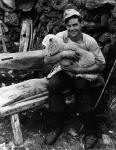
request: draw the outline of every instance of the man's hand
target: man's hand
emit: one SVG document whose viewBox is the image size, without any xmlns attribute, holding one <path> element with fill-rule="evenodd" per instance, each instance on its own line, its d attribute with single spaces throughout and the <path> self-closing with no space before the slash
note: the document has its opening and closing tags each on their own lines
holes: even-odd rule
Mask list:
<svg viewBox="0 0 116 150">
<path fill-rule="evenodd" d="M 67 51 L 63 51 L 61 52 L 62 54 L 62 58 L 67 59 L 75 60 L 79 60 L 80 57 L 81 56 L 74 51 L 69 49 Z"/>
<path fill-rule="evenodd" d="M 73 74 L 77 74 L 80 73 L 81 70 L 79 69 L 78 64 L 68 65 L 61 64 L 61 66 L 62 70 L 73 73 Z"/>
</svg>

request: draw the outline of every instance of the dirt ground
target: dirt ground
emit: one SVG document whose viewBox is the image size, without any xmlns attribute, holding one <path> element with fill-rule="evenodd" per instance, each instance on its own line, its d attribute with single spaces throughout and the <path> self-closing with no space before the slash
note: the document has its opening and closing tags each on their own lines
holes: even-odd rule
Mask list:
<svg viewBox="0 0 116 150">
<path fill-rule="evenodd" d="M 68 132 L 74 127 L 75 127 L 75 116 L 71 116 L 70 118 L 70 122 L 67 118 L 66 122 L 66 126 L 67 126 L 64 130 L 64 131 L 60 136 L 57 141 L 54 145 L 50 146 L 44 144 L 44 138 L 46 134 L 48 134 L 51 129 L 50 128 L 50 119 L 48 115 L 47 114 L 47 110 L 46 108 L 42 108 L 40 109 L 36 108 L 36 109 L 28 111 L 29 112 L 24 112 L 20 114 L 19 114 L 24 141 L 24 147 L 18 147 L 14 146 L 14 142 L 12 130 L 11 128 L 10 117 L 2 118 L 0 120 L 0 150 L 84 150 L 83 145 L 81 139 L 83 138 L 80 136 L 74 135 L 73 132 Z M 116 148 L 116 110 L 114 110 L 109 113 L 110 119 L 109 123 L 107 124 L 108 128 L 108 132 L 107 133 L 112 141 L 108 142 L 110 143 L 109 145 L 104 143 L 102 138 L 99 140 L 94 149 L 95 150 L 115 150 Z M 79 132 L 81 125 L 79 120 L 78 123 L 76 126 L 78 128 L 74 128 L 77 129 Z"/>
</svg>

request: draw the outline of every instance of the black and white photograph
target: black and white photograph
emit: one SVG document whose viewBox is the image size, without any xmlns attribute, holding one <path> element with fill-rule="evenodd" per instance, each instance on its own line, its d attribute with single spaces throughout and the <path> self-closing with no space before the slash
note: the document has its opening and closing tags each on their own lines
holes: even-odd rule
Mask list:
<svg viewBox="0 0 116 150">
<path fill-rule="evenodd" d="M 0 150 L 116 150 L 116 0 L 0 0 Z"/>
</svg>

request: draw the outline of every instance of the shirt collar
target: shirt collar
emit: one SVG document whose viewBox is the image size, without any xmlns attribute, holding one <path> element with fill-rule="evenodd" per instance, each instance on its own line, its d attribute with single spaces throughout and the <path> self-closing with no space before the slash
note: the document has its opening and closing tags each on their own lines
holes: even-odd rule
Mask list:
<svg viewBox="0 0 116 150">
<path fill-rule="evenodd" d="M 67 43 L 70 38 L 69 37 L 67 29 L 64 35 L 63 40 L 65 43 Z M 82 32 L 82 43 L 84 39 L 83 34 Z"/>
</svg>

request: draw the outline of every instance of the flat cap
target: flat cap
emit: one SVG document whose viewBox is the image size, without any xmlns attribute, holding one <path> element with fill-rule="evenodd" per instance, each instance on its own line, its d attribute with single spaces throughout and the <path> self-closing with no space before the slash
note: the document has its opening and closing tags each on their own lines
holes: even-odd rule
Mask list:
<svg viewBox="0 0 116 150">
<path fill-rule="evenodd" d="M 66 19 L 72 17 L 73 16 L 77 16 L 82 18 L 81 14 L 77 11 L 74 9 L 66 9 L 64 13 L 64 16 L 63 17 L 65 21 Z"/>
</svg>

